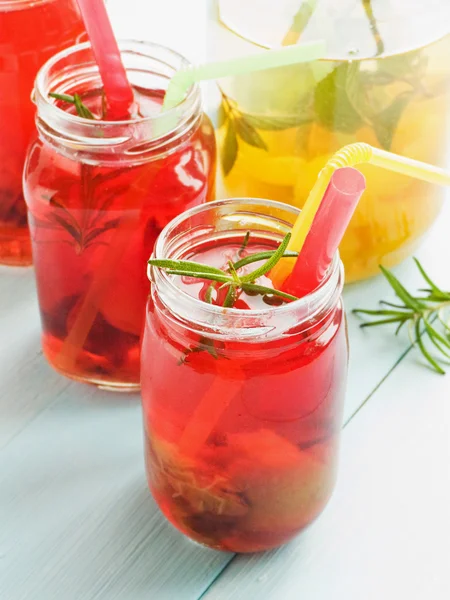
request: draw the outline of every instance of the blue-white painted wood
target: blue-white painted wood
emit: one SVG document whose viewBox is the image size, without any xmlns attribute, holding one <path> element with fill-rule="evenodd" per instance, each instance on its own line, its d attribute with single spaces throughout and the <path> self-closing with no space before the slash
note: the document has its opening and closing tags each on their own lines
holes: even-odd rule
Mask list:
<svg viewBox="0 0 450 600">
<path fill-rule="evenodd" d="M 19 433 L 44 408 L 57 397 L 69 384 L 50 369 L 43 359 L 40 344 L 40 324 L 38 308 L 35 299 L 33 269 L 16 269 L 0 267 L 0 357 L 0 449 Z"/>
<path fill-rule="evenodd" d="M 143 463 L 141 421 L 138 396 L 113 396 L 72 382 L 66 390 L 0 453 L 0 599 L 7 600 L 31 599 L 36 600 L 88 600 L 92 599 L 119 600 L 153 598 L 169 599 L 176 598 L 196 599 L 229 559 L 227 555 L 204 549 L 189 542 L 168 525 L 152 501 L 146 486 Z M 31 379 L 28 383 L 31 389 L 38 384 Z"/>
</svg>

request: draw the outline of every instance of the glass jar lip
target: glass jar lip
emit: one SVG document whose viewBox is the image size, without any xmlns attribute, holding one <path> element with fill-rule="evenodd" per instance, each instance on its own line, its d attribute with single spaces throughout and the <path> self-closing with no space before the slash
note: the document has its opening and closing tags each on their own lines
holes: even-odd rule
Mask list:
<svg viewBox="0 0 450 600">
<path fill-rule="evenodd" d="M 431 0 L 432 6 L 416 2 L 410 9 L 407 14 L 403 14 L 403 4 L 407 6 L 406 0 L 402 0 L 399 5 L 392 8 L 388 18 L 381 16 L 375 15 L 376 23 L 393 27 L 399 26 L 405 28 L 424 29 L 424 22 L 435 24 L 437 33 L 427 37 L 427 42 L 401 44 L 398 48 L 389 49 L 380 56 L 385 58 L 397 56 L 440 40 L 450 33 L 450 28 L 445 26 L 448 21 L 450 6 L 447 0 Z M 232 12 L 228 12 L 228 0 L 218 0 L 219 21 L 226 30 L 253 48 L 274 49 L 280 45 L 284 36 L 288 30 L 288 26 L 281 31 L 279 22 L 274 26 L 267 9 L 263 7 L 256 18 L 252 18 L 252 27 L 249 31 L 248 24 L 244 21 L 240 22 L 238 17 Z M 326 65 L 331 65 L 336 62 L 347 62 L 364 63 L 381 57 L 377 54 L 373 56 L 371 52 L 359 52 L 358 47 L 358 38 L 351 36 L 347 41 L 349 45 L 349 50 L 343 51 L 333 51 L 334 28 L 322 31 L 311 30 L 309 21 L 302 34 L 301 40 L 307 41 L 324 38 L 327 43 L 326 55 L 314 62 Z M 324 13 L 320 15 L 319 22 L 333 21 L 334 17 L 331 12 L 333 2 L 331 1 L 323 6 Z M 281 34 L 275 38 L 260 32 L 258 26 L 262 22 L 271 24 L 270 31 L 276 31 Z M 288 18 L 295 18 L 294 12 L 288 2 L 284 2 L 285 6 L 281 8 L 275 3 L 271 3 L 283 14 Z M 353 13 L 340 15 L 340 20 L 352 24 L 356 18 Z M 297 10 L 295 2 L 292 6 Z M 417 39 L 417 35 L 412 38 Z"/>
<path fill-rule="evenodd" d="M 123 126 L 144 125 L 148 123 L 154 124 L 160 121 L 170 121 L 172 117 L 177 115 L 181 107 L 194 101 L 196 96 L 200 94 L 200 87 L 198 83 L 194 83 L 188 90 L 182 101 L 170 109 L 153 116 L 136 118 L 125 121 L 106 121 L 87 119 L 60 109 L 56 104 L 49 99 L 45 84 L 47 76 L 51 69 L 57 66 L 58 62 L 74 54 L 91 48 L 90 42 L 83 42 L 64 49 L 54 55 L 40 68 L 36 77 L 33 96 L 43 102 L 49 114 L 58 117 L 63 116 L 69 122 L 97 127 L 104 124 L 110 127 Z M 148 50 L 162 50 L 175 59 L 180 61 L 181 66 L 190 67 L 191 63 L 181 54 L 163 45 L 140 40 L 126 39 L 117 41 L 121 52 L 141 50 L 143 54 L 152 57 Z M 50 0 L 41 0 L 45 2 Z"/>
<path fill-rule="evenodd" d="M 162 269 L 156 268 L 163 284 L 169 287 L 171 293 L 183 299 L 185 303 L 213 317 L 226 315 L 248 319 L 271 314 L 281 316 L 312 306 L 325 306 L 327 302 L 336 292 L 336 287 L 343 288 L 344 272 L 338 249 L 325 276 L 317 288 L 302 298 L 279 306 L 270 306 L 266 308 L 245 310 L 234 308 L 226 308 L 204 302 L 190 295 L 182 289 L 176 286 L 172 278 Z M 257 198 L 244 198 L 239 197 L 212 201 L 193 208 L 176 217 L 161 231 L 154 248 L 153 257 L 159 259 L 167 258 L 163 252 L 165 242 L 172 232 L 186 220 L 205 211 L 239 202 L 276 209 L 281 209 L 296 215 L 300 214 L 300 209 L 277 201 Z M 147 274 L 150 281 L 154 283 L 154 279 L 151 275 L 153 267 L 148 265 Z"/>
</svg>

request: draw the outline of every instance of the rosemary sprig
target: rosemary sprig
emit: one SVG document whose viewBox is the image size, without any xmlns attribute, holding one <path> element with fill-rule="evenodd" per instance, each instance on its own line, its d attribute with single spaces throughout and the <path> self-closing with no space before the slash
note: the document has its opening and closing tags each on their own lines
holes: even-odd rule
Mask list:
<svg viewBox="0 0 450 600">
<path fill-rule="evenodd" d="M 269 259 L 273 255 L 274 251 L 263 251 L 265 252 L 256 253 L 243 258 L 234 263 L 234 268 L 237 270 L 244 266 L 261 260 L 265 260 Z M 292 251 L 285 251 L 283 257 L 286 258 L 295 258 L 298 256 L 298 252 Z"/>
<path fill-rule="evenodd" d="M 49 96 L 62 102 L 69 103 L 74 105 L 77 113 L 80 117 L 88 119 L 95 119 L 94 114 L 90 110 L 82 101 L 80 96 L 76 93 L 73 95 L 65 94 L 49 93 Z"/>
<path fill-rule="evenodd" d="M 241 246 L 238 252 L 238 256 L 241 257 L 243 252 L 244 252 L 248 244 L 250 236 L 250 231 L 247 231 L 245 235 Z"/>
<path fill-rule="evenodd" d="M 376 310 L 356 309 L 352 311 L 356 314 L 365 315 L 374 319 L 363 323 L 360 327 L 370 327 L 387 324 L 397 324 L 395 335 L 407 324 L 412 342 L 418 348 L 429 365 L 439 374 L 446 374 L 439 361 L 450 359 L 450 320 L 445 314 L 450 307 L 450 292 L 443 291 L 433 282 L 417 258 L 413 258 L 423 279 L 428 287 L 419 290 L 423 295 L 412 295 L 393 274 L 390 270 L 380 266 L 381 271 L 401 302 L 398 304 L 384 301 L 380 303 L 389 308 Z M 428 349 L 426 343 L 427 339 L 437 352 L 437 356 Z"/>
<path fill-rule="evenodd" d="M 272 304 L 270 299 L 274 296 L 285 302 L 297 300 L 297 297 L 279 290 L 270 288 L 256 283 L 259 278 L 267 274 L 277 263 L 283 257 L 297 257 L 298 253 L 286 250 L 291 236 L 289 232 L 276 250 L 256 253 L 249 255 L 234 262 L 229 261 L 225 270 L 192 261 L 160 259 L 149 259 L 148 264 L 154 267 L 165 269 L 168 274 L 189 277 L 214 282 L 208 288 L 205 294 L 205 302 L 212 304 L 213 300 L 212 295 L 213 291 L 227 290 L 222 306 L 226 308 L 232 308 L 242 291 L 254 295 L 262 295 L 267 304 Z M 239 270 L 243 267 L 262 260 L 266 261 L 248 274 L 240 274 Z M 238 253 L 239 258 L 248 244 L 250 233 L 247 232 L 241 248 Z M 222 284 L 217 288 L 217 282 Z"/>
</svg>

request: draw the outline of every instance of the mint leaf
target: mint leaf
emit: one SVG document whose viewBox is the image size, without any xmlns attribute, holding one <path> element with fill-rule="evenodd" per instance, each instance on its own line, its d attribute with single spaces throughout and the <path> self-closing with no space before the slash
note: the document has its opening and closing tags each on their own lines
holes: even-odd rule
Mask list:
<svg viewBox="0 0 450 600">
<path fill-rule="evenodd" d="M 253 115 L 246 113 L 241 113 L 241 117 L 249 124 L 255 128 L 270 131 L 280 131 L 304 125 L 312 122 L 313 118 L 313 113 L 310 109 L 306 109 L 296 115 L 282 117 L 274 116 L 269 116 Z"/>
<path fill-rule="evenodd" d="M 393 56 L 379 61 L 378 70 L 372 76 L 379 79 L 380 84 L 383 82 L 383 77 L 387 80 L 389 77 L 391 83 L 402 81 L 407 83 L 415 89 L 420 90 L 423 84 L 423 80 L 428 64 L 428 58 L 420 49 L 403 55 Z"/>
<path fill-rule="evenodd" d="M 218 110 L 217 120 L 219 128 L 223 126 L 226 122 L 228 118 L 228 116 L 223 104 L 224 103 L 221 103 Z"/>
<path fill-rule="evenodd" d="M 339 65 L 321 81 L 320 81 L 316 87 L 314 98 L 314 108 L 320 123 L 327 128 L 336 130 L 347 133 L 354 133 L 363 125 L 363 120 L 349 99 L 347 91 L 347 79 L 350 71 L 350 76 L 355 77 L 354 67 L 352 63 Z"/>
<path fill-rule="evenodd" d="M 390 150 L 395 132 L 402 114 L 412 97 L 412 93 L 406 92 L 396 97 L 392 103 L 374 118 L 373 123 L 374 131 L 381 146 L 386 150 Z"/>
<path fill-rule="evenodd" d="M 235 126 L 237 134 L 248 144 L 259 149 L 268 150 L 268 148 L 266 144 L 256 129 L 249 123 L 241 117 L 236 117 L 235 122 Z"/>
<path fill-rule="evenodd" d="M 227 176 L 233 167 L 236 161 L 238 152 L 238 145 L 235 126 L 233 121 L 230 119 L 228 122 L 228 126 L 221 154 L 221 160 L 223 172 L 224 176 Z"/>
</svg>

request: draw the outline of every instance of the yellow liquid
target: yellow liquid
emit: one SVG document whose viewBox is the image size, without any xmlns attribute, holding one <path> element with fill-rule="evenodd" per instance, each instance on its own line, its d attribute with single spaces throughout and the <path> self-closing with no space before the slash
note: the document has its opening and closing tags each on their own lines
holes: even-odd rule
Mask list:
<svg viewBox="0 0 450 600">
<path fill-rule="evenodd" d="M 218 130 L 226 193 L 230 196 L 249 196 L 275 199 L 301 207 L 314 183 L 320 170 L 331 156 L 344 145 L 355 142 L 364 142 L 419 160 L 445 167 L 448 135 L 448 115 L 450 108 L 450 64 L 446 57 L 450 56 L 450 35 L 421 47 L 399 54 L 355 61 L 331 60 L 257 73 L 225 82 L 222 86 L 224 96 L 222 104 L 224 122 Z M 414 251 L 423 235 L 433 223 L 440 211 L 445 190 L 367 165 L 359 167 L 366 177 L 367 187 L 339 249 L 346 268 L 346 281 L 353 281 L 376 275 L 380 264 L 390 267 L 400 262 Z"/>
</svg>

